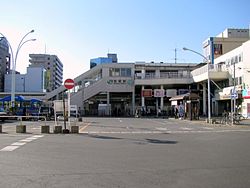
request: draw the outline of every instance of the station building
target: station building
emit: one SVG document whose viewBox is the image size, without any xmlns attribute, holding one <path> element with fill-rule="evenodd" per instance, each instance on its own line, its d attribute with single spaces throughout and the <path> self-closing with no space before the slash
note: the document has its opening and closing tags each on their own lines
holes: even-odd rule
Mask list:
<svg viewBox="0 0 250 188">
<path fill-rule="evenodd" d="M 71 96 L 71 104 L 78 105 L 81 115 L 90 116 L 135 116 L 138 112 L 142 115 L 149 115 L 156 116 L 160 115 L 169 116 L 173 116 L 175 106 L 183 105 L 185 112 L 185 117 L 192 119 L 200 115 L 208 115 L 208 93 L 211 97 L 211 114 L 216 116 L 222 114 L 224 110 L 231 111 L 235 109 L 244 116 L 250 118 L 250 53 L 249 55 L 250 46 L 249 29 L 227 29 L 215 37 L 210 37 L 203 42 L 204 57 L 204 61 L 200 63 L 177 63 L 155 62 L 118 62 L 117 54 L 110 54 L 106 57 L 91 59 L 90 64 L 90 69 L 82 74 L 74 78 L 75 83 L 75 87 L 70 90 Z M 62 84 L 51 92 L 43 93 L 39 98 L 45 101 L 51 101 L 61 99 L 68 92 Z M 208 77 L 210 80 L 210 93 L 208 90 Z M 234 101 L 232 94 L 238 93 Z M 236 104 L 232 103 L 236 100 Z"/>
</svg>

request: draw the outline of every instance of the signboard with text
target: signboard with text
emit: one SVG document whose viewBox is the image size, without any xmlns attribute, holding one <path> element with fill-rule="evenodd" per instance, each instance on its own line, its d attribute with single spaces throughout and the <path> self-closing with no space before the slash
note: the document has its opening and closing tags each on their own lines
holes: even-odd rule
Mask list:
<svg viewBox="0 0 250 188">
<path fill-rule="evenodd" d="M 165 95 L 165 90 L 163 89 L 154 89 L 154 97 L 164 97 Z"/>
</svg>

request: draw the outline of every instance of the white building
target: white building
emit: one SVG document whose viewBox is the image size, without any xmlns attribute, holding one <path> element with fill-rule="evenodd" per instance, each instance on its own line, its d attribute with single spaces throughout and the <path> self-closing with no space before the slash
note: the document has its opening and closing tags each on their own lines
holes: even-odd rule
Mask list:
<svg viewBox="0 0 250 188">
<path fill-rule="evenodd" d="M 31 92 L 32 93 L 38 92 L 36 93 L 41 93 L 46 91 L 44 85 L 45 87 L 45 69 L 41 67 L 28 67 L 27 69 L 27 73 L 25 74 L 17 74 L 15 75 L 16 81 L 15 88 L 15 92 L 27 93 Z M 11 84 L 12 74 L 6 74 L 5 77 L 5 92 L 11 92 Z"/>
<path fill-rule="evenodd" d="M 248 41 L 244 43 L 239 47 L 215 59 L 215 64 L 225 64 L 226 67 L 229 74 L 229 78 L 228 82 L 230 87 L 224 87 L 223 90 L 216 95 L 216 101 L 220 102 L 222 100 L 227 100 L 229 104 L 230 102 L 231 104 L 231 93 L 230 93 L 234 87 L 234 77 L 235 79 L 235 87 L 238 94 L 238 98 L 236 100 L 237 109 L 246 117 L 250 117 L 250 53 L 249 55 L 250 47 L 250 40 L 248 40 Z"/>
</svg>

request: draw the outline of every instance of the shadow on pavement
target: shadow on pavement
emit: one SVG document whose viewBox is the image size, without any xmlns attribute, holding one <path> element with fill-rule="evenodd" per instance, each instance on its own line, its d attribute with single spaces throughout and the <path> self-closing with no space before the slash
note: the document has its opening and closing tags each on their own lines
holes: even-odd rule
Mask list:
<svg viewBox="0 0 250 188">
<path fill-rule="evenodd" d="M 166 140 L 152 139 L 146 139 L 146 141 L 150 142 L 148 143 L 159 144 L 176 144 L 179 142 L 175 141 Z"/>
<path fill-rule="evenodd" d="M 113 137 L 107 136 L 93 135 L 88 135 L 88 137 L 102 139 L 121 139 L 123 138 Z"/>
</svg>

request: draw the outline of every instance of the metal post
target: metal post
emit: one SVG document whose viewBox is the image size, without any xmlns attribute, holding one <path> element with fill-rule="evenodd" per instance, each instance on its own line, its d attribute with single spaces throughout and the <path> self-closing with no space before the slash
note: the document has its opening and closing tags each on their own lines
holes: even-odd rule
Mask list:
<svg viewBox="0 0 250 188">
<path fill-rule="evenodd" d="M 207 75 L 208 79 L 207 77 L 208 83 L 208 123 L 211 123 L 211 98 L 210 91 L 211 93 L 210 88 L 210 76 L 209 74 L 210 68 L 209 64 L 210 65 L 208 58 L 203 55 L 200 53 L 190 49 L 183 47 L 183 51 L 184 50 L 190 51 L 199 55 L 205 59 L 207 63 Z"/>
<path fill-rule="evenodd" d="M 208 79 L 207 77 L 208 83 L 208 123 L 211 123 L 211 99 L 210 90 L 211 92 L 210 87 L 210 80 L 209 69 L 210 65 L 208 62 L 207 67 L 207 75 Z"/>
<path fill-rule="evenodd" d="M 234 101 L 234 105 L 233 112 L 235 116 L 236 110 L 236 95 L 237 97 L 236 92 L 236 87 L 235 74 L 235 62 L 233 68 L 234 68 L 233 77 L 234 78 L 233 80 L 233 84 L 234 88 L 233 86 L 234 93 L 233 96 L 234 94 L 234 99 L 233 97 Z"/>
</svg>

